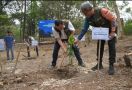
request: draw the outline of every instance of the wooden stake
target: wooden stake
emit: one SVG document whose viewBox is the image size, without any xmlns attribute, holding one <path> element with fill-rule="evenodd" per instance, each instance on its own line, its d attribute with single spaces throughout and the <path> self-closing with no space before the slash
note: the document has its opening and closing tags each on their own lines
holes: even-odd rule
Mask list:
<svg viewBox="0 0 132 90">
<path fill-rule="evenodd" d="M 100 61 L 100 53 L 101 49 L 100 51 L 101 44 L 101 40 L 99 40 L 98 53 L 98 71 L 99 73 Z"/>
<path fill-rule="evenodd" d="M 99 76 L 99 72 L 100 62 L 100 53 L 101 49 L 100 51 L 101 45 L 101 40 L 99 40 L 98 53 L 98 74 Z M 101 26 L 100 29 L 101 31 Z"/>
<path fill-rule="evenodd" d="M 63 55 L 63 56 L 59 69 L 62 67 L 64 61 L 66 56 L 64 52 Z"/>
<path fill-rule="evenodd" d="M 20 46 L 19 51 L 17 55 L 17 56 L 14 68 L 13 69 L 12 73 L 15 74 L 16 67 L 19 59 L 20 54 L 22 47 L 23 46 Z"/>
<path fill-rule="evenodd" d="M 2 76 L 2 60 L 0 60 L 0 64 L 1 70 L 1 78 Z M 1 59 L 1 55 L 0 53 L 0 57 Z"/>
</svg>

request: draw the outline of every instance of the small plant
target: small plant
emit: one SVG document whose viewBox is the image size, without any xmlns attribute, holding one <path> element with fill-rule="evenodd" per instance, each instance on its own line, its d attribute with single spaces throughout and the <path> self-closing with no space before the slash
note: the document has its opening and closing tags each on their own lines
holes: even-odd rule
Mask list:
<svg viewBox="0 0 132 90">
<path fill-rule="evenodd" d="M 67 50 L 69 61 L 69 65 L 72 65 L 73 64 L 73 60 L 72 62 L 74 55 L 73 47 L 75 39 L 73 35 L 70 35 L 68 41 L 68 46 Z"/>
</svg>

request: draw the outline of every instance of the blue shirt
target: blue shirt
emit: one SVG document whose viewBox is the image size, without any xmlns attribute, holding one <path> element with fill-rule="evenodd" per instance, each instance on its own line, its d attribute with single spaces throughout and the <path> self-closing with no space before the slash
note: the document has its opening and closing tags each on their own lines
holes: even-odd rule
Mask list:
<svg viewBox="0 0 132 90">
<path fill-rule="evenodd" d="M 12 48 L 13 46 L 14 40 L 13 36 L 10 36 L 8 35 L 4 37 L 4 40 L 7 48 Z"/>
<path fill-rule="evenodd" d="M 89 26 L 89 22 L 88 19 L 85 18 L 84 25 L 82 30 L 79 36 L 78 35 L 78 40 L 81 40 L 82 38 L 88 30 Z"/>
</svg>

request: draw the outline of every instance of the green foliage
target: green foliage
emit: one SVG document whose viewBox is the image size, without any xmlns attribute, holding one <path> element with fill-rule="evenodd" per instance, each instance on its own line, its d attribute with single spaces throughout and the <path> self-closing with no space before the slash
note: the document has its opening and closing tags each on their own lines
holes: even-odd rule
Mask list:
<svg viewBox="0 0 132 90">
<path fill-rule="evenodd" d="M 28 35 L 34 36 L 36 31 L 37 24 L 38 12 L 38 8 L 37 1 L 33 0 L 31 0 L 31 4 L 28 12 L 29 12 L 29 13 L 27 17 L 28 22 L 27 25 L 27 31 Z"/>
<path fill-rule="evenodd" d="M 20 35 L 18 34 L 20 34 L 20 30 L 17 30 L 19 29 L 15 26 L 11 25 L 7 26 L 6 24 L 6 26 L 1 26 L 0 29 L 1 34 L 0 32 L 0 38 L 4 38 L 5 34 L 6 36 L 7 31 L 11 31 L 12 32 L 14 37 L 16 40 L 17 41 L 21 40 L 20 39 Z"/>
<path fill-rule="evenodd" d="M 72 46 L 74 45 L 68 45 L 67 52 L 69 57 L 72 57 L 74 55 L 73 52 Z"/>
<path fill-rule="evenodd" d="M 9 19 L 7 14 L 1 14 L 0 17 L 0 38 L 3 38 L 7 30 L 10 30 L 10 24 L 11 26 L 10 21 L 10 17 Z"/>
<path fill-rule="evenodd" d="M 0 15 L 0 23 L 1 25 L 8 24 L 9 24 L 9 19 L 7 15 Z"/>
<path fill-rule="evenodd" d="M 132 20 L 128 20 L 125 24 L 125 26 L 124 31 L 126 35 L 132 35 Z"/>
<path fill-rule="evenodd" d="M 84 3 L 84 0 L 82 1 L 78 1 L 80 0 L 75 1 L 71 0 L 71 1 L 66 0 L 58 1 L 38 0 L 26 0 L 26 8 L 27 6 L 25 17 L 26 15 L 26 29 L 22 29 L 24 26 L 24 22 L 23 24 L 24 18 L 24 13 L 23 9 L 24 9 L 25 2 L 21 0 L 13 0 L 9 3 L 7 3 L 6 7 L 1 8 L 0 11 L 0 33 L 1 31 L 0 35 L 2 35 L 2 37 L 10 25 L 14 25 L 15 26 L 13 22 L 11 22 L 15 20 L 16 19 L 20 21 L 20 22 L 21 30 L 22 30 L 26 33 L 24 34 L 32 35 L 36 35 L 37 31 L 37 23 L 39 20 L 54 19 L 67 19 L 71 21 L 76 29 L 77 29 L 76 32 L 80 32 L 81 28 L 82 30 L 83 21 L 84 23 L 82 15 L 80 11 L 80 6 L 83 1 Z M 90 2 L 94 4 L 94 6 L 98 6 L 105 7 L 109 8 L 111 11 L 116 11 L 113 9 L 114 5 L 113 2 L 116 1 L 108 0 L 103 0 L 105 1 L 97 0 L 92 0 L 88 2 Z M 122 9 L 127 6 L 128 6 L 128 2 L 127 1 L 123 1 L 124 4 L 118 8 Z M 20 30 L 18 30 L 20 27 L 17 27 L 14 31 L 19 38 L 19 34 Z M 2 6 L 9 0 L 3 0 L 5 1 L 0 1 L 0 6 Z M 4 8 L 8 9 L 8 13 L 10 13 L 10 15 L 5 14 L 7 13 L 4 10 Z M 125 10 L 128 12 L 130 12 L 130 8 L 129 7 Z M 4 29 L 4 33 L 3 31 Z M 10 16 L 10 19 L 9 17 Z"/>
<path fill-rule="evenodd" d="M 68 46 L 67 51 L 69 59 L 69 64 L 73 65 L 72 64 L 72 60 L 74 55 L 73 47 L 75 39 L 73 35 L 70 35 L 68 41 Z"/>
<path fill-rule="evenodd" d="M 131 12 L 131 7 L 127 7 L 129 8 L 126 8 L 126 12 Z"/>
<path fill-rule="evenodd" d="M 74 27 L 77 29 L 81 30 L 82 28 L 83 22 L 84 24 L 84 19 L 81 17 L 77 17 L 79 18 L 74 19 L 71 21 Z M 76 31 L 77 33 L 77 30 Z M 80 32 L 80 31 L 79 30 L 79 32 Z"/>
<path fill-rule="evenodd" d="M 68 41 L 69 44 L 72 45 L 74 44 L 75 39 L 73 35 L 70 35 Z"/>
<path fill-rule="evenodd" d="M 40 9 L 39 13 L 39 17 L 43 18 L 44 19 L 68 19 L 72 20 L 76 17 L 78 17 L 80 16 L 76 14 L 79 14 L 77 12 L 80 8 L 80 2 L 83 2 L 81 1 L 40 1 L 41 5 L 40 3 L 39 11 Z M 74 7 L 76 10 L 73 10 Z"/>
<path fill-rule="evenodd" d="M 18 27 L 14 26 L 13 26 L 12 30 L 14 38 L 15 38 L 16 42 L 20 42 L 20 31 Z"/>
<path fill-rule="evenodd" d="M 72 60 L 74 56 L 74 52 L 72 47 L 74 46 L 69 44 L 67 50 L 67 52 L 69 60 L 69 64 L 72 65 Z"/>
</svg>

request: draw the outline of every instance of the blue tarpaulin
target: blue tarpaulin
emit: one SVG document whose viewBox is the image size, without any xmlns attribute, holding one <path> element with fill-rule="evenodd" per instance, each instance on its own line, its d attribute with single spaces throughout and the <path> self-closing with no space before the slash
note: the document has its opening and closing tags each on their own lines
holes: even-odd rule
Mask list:
<svg viewBox="0 0 132 90">
<path fill-rule="evenodd" d="M 52 28 L 54 24 L 54 21 L 56 20 L 42 20 L 38 22 L 38 26 L 40 34 L 47 37 L 47 36 L 51 36 L 52 32 Z"/>
</svg>

